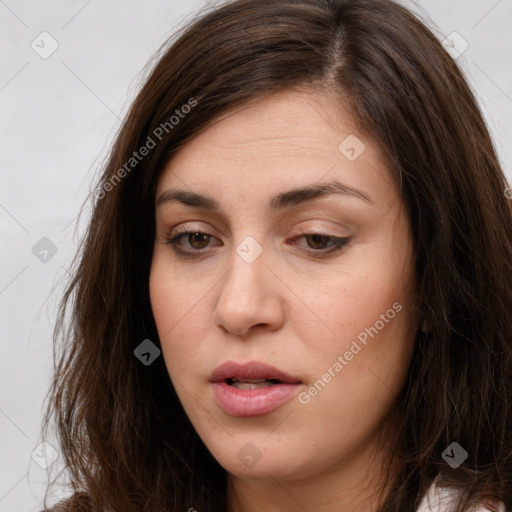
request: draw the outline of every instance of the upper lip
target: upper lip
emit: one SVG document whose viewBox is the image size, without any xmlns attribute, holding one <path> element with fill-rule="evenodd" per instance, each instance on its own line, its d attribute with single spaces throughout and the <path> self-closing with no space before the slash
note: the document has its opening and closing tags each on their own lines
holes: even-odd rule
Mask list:
<svg viewBox="0 0 512 512">
<path fill-rule="evenodd" d="M 266 363 L 257 361 L 252 361 L 240 364 L 232 361 L 228 361 L 217 367 L 212 373 L 210 377 L 210 382 L 216 383 L 224 381 L 228 379 L 240 380 L 251 379 L 273 379 L 285 383 L 300 383 L 301 381 Z"/>
</svg>

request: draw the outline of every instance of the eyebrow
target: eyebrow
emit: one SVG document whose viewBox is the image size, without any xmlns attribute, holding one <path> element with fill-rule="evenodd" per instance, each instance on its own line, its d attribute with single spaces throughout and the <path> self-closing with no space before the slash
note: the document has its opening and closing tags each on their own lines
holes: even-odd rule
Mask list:
<svg viewBox="0 0 512 512">
<path fill-rule="evenodd" d="M 279 194 L 272 198 L 269 205 L 271 209 L 276 210 L 305 203 L 314 199 L 333 194 L 342 194 L 356 197 L 369 204 L 375 204 L 368 195 L 359 189 L 349 186 L 337 181 L 332 181 L 327 183 L 312 185 L 293 189 Z M 214 199 L 205 195 L 183 190 L 172 189 L 168 189 L 161 194 L 154 203 L 157 208 L 163 204 L 175 201 L 179 202 L 187 206 L 215 211 L 221 210 L 219 203 Z"/>
</svg>

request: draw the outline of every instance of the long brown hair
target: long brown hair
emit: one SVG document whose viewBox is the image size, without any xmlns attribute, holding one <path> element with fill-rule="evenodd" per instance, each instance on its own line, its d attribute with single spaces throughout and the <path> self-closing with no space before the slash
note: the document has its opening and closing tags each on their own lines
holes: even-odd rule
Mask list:
<svg viewBox="0 0 512 512">
<path fill-rule="evenodd" d="M 281 90 L 310 87 L 338 98 L 382 150 L 396 179 L 413 228 L 416 269 L 423 316 L 406 385 L 396 403 L 401 418 L 393 457 L 402 465 L 379 512 L 413 511 L 434 479 L 461 491 L 458 511 L 483 497 L 494 496 L 512 508 L 512 313 L 512 212 L 505 194 L 506 182 L 481 113 L 459 68 L 432 33 L 405 8 L 389 0 L 235 0 L 200 15 L 165 45 L 121 128 L 95 192 L 92 216 L 65 294 L 55 332 L 56 367 L 44 429 L 54 420 L 75 497 L 65 510 L 130 511 L 228 511 L 226 473 L 200 440 L 176 396 L 162 357 L 147 367 L 136 358 L 133 351 L 146 338 L 160 345 L 149 301 L 148 281 L 155 233 L 154 198 L 159 173 L 174 151 L 221 116 L 241 106 Z M 447 464 L 441 454 L 454 441 L 467 450 L 468 458 L 456 469 Z"/>
</svg>

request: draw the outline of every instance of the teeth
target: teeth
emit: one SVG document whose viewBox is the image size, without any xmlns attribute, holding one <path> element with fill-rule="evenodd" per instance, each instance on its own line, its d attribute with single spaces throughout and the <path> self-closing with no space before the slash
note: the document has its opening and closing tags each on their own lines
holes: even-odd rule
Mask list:
<svg viewBox="0 0 512 512">
<path fill-rule="evenodd" d="M 232 386 L 238 389 L 244 390 L 259 389 L 268 387 L 279 383 L 279 381 L 274 379 L 227 379 L 227 383 Z"/>
<path fill-rule="evenodd" d="M 232 386 L 242 390 L 247 390 L 264 388 L 274 385 L 270 381 L 264 380 L 250 380 L 238 381 L 239 380 L 232 382 Z"/>
</svg>

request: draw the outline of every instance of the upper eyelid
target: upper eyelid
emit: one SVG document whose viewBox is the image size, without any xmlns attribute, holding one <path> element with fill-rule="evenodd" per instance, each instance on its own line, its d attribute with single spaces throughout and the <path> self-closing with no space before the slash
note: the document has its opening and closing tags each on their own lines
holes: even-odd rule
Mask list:
<svg viewBox="0 0 512 512">
<path fill-rule="evenodd" d="M 347 211 L 344 207 L 339 209 L 340 205 L 335 203 L 335 208 L 328 204 L 323 206 L 316 204 L 314 199 L 313 204 L 302 205 L 303 209 L 298 210 L 292 209 L 287 212 L 281 212 L 277 219 L 269 218 L 268 221 L 272 229 L 278 225 L 299 222 L 326 222 L 324 221 L 339 223 L 343 218 L 344 222 L 344 228 L 354 224 L 355 221 L 360 222 L 361 212 L 357 211 L 356 214 L 350 207 Z M 161 222 L 164 226 L 172 223 L 176 217 L 184 217 L 183 223 L 206 222 L 208 225 L 212 221 L 220 226 L 225 232 L 231 231 L 232 227 L 230 222 L 225 216 L 214 211 L 202 210 L 191 212 L 190 209 L 185 207 L 184 211 L 180 209 L 172 215 L 172 209 L 158 211 L 156 217 L 157 223 Z M 303 218 L 311 215 L 319 217 L 317 218 Z M 357 218 L 353 217 L 357 214 Z"/>
<path fill-rule="evenodd" d="M 299 228 L 299 232 L 294 235 L 294 237 L 298 237 L 308 235 L 319 235 L 338 239 L 343 238 L 349 238 L 349 235 L 336 234 L 331 231 L 317 228 Z M 170 230 L 166 236 L 170 238 L 176 237 L 180 235 L 199 233 L 206 235 L 210 237 L 218 239 L 217 235 L 214 235 L 205 229 L 199 229 L 184 227 L 186 228 L 175 228 Z"/>
<path fill-rule="evenodd" d="M 324 234 L 328 236 L 334 236 L 339 237 L 350 236 L 347 234 L 337 234 L 332 231 L 343 228 L 346 231 L 351 231 L 352 227 L 349 223 L 341 224 L 337 224 L 337 227 L 330 227 L 326 226 L 322 227 L 316 226 L 304 226 L 303 223 L 320 222 L 327 222 L 331 224 L 335 221 L 331 219 L 307 219 L 301 220 L 301 224 L 296 228 L 303 234 Z M 163 229 L 169 233 L 172 232 L 186 232 L 193 231 L 200 232 L 211 235 L 212 230 L 219 233 L 223 236 L 225 235 L 218 229 L 210 226 L 205 228 L 197 226 L 194 226 L 194 223 L 201 223 L 206 221 L 198 220 L 185 220 L 176 226 L 168 227 L 163 223 Z M 274 231 L 276 224 L 271 227 L 270 231 Z M 187 225 L 186 227 L 182 227 L 183 223 Z M 189 222 L 193 227 L 188 226 Z M 341 219 L 335 219 L 338 221 Z"/>
</svg>

